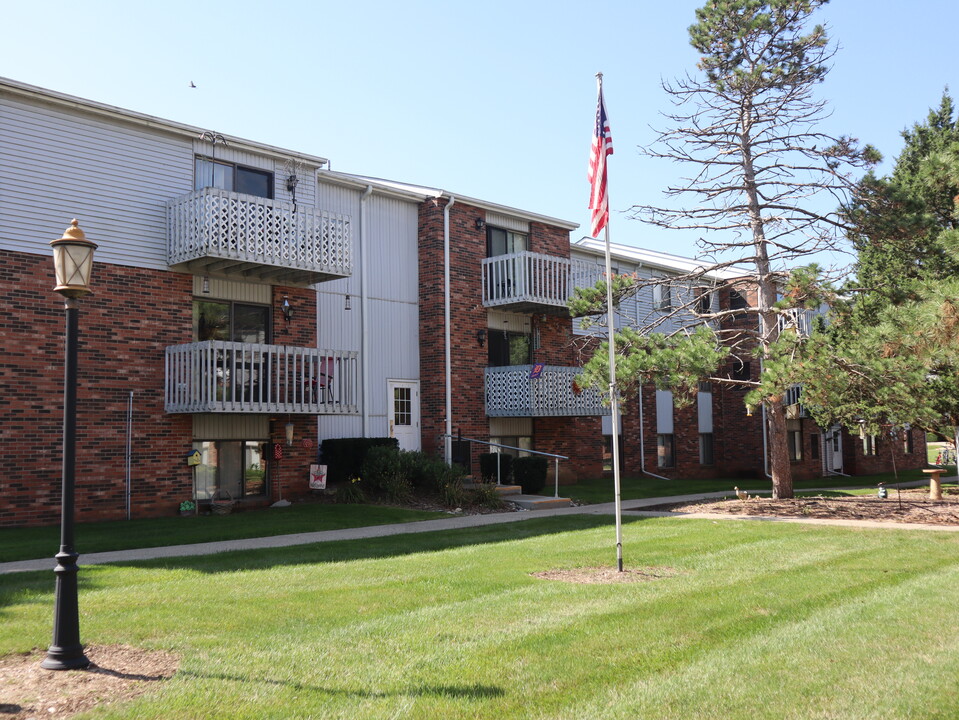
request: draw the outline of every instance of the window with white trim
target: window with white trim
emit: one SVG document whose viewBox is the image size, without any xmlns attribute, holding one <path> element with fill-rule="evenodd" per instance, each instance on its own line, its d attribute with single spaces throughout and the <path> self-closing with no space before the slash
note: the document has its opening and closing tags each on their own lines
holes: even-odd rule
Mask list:
<svg viewBox="0 0 959 720">
<path fill-rule="evenodd" d="M 196 155 L 195 162 L 195 189 L 210 187 L 269 199 L 273 199 L 273 173 L 266 171 L 211 159 Z"/>
</svg>

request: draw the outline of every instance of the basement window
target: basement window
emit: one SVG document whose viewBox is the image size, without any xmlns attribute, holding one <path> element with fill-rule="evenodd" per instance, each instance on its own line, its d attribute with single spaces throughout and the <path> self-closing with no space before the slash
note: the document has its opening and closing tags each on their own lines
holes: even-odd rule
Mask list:
<svg viewBox="0 0 959 720">
<path fill-rule="evenodd" d="M 674 434 L 657 434 L 657 466 L 660 468 L 671 468 L 675 466 L 674 447 Z"/>
</svg>

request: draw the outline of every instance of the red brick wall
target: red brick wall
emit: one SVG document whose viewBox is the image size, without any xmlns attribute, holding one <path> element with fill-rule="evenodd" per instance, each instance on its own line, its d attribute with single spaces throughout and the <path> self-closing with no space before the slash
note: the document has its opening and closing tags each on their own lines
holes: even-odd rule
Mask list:
<svg viewBox="0 0 959 720">
<path fill-rule="evenodd" d="M 546 417 L 533 419 L 534 449 L 568 457 L 569 461 L 561 461 L 561 467 L 569 465 L 579 478 L 594 478 L 602 476 L 602 461 L 603 441 L 599 417 Z M 547 488 L 552 488 L 554 466 L 551 458 L 549 466 Z"/>
<path fill-rule="evenodd" d="M 125 465 L 128 394 L 133 390 L 132 505 L 134 517 L 163 514 L 191 495 L 191 475 L 184 458 L 190 447 L 192 425 L 189 415 L 168 415 L 163 412 L 164 347 L 192 341 L 191 276 L 96 263 L 93 275 L 94 294 L 80 300 L 79 325 L 76 496 L 78 521 L 125 518 Z M 63 298 L 53 292 L 52 260 L 45 256 L 0 252 L 0 283 L 7 311 L 0 319 L 0 332 L 5 348 L 0 397 L 0 424 L 4 436 L 0 454 L 7 471 L 0 479 L 0 525 L 49 524 L 60 521 L 64 323 Z"/>
<path fill-rule="evenodd" d="M 126 432 L 129 395 L 133 391 L 131 482 L 131 508 L 133 518 L 173 514 L 180 502 L 192 496 L 192 474 L 184 458 L 192 446 L 192 416 L 164 412 L 165 347 L 192 341 L 192 276 L 183 274 L 96 263 L 92 279 L 94 294 L 80 300 L 77 408 L 76 503 L 78 522 L 126 518 Z M 0 336 L 6 352 L 0 371 L 0 459 L 7 471 L 0 475 L 0 526 L 54 524 L 59 522 L 62 462 L 64 322 L 63 299 L 53 291 L 52 260 L 46 256 L 0 251 L 0 290 L 6 311 L 0 318 Z M 287 448 L 281 469 L 285 495 L 307 490 L 309 462 L 315 462 L 315 418 L 296 417 L 298 447 Z M 275 342 L 315 346 L 315 295 L 311 290 L 277 289 L 278 297 L 287 292 L 298 311 L 289 327 L 278 313 L 274 320 Z M 285 417 L 272 422 L 272 440 L 285 443 Z M 310 447 L 301 446 L 301 438 L 310 438 Z"/>
<path fill-rule="evenodd" d="M 453 433 L 486 441 L 489 436 L 489 420 L 485 413 L 483 381 L 489 350 L 477 340 L 477 331 L 487 331 L 487 310 L 482 303 L 482 262 L 486 255 L 486 229 L 476 228 L 476 218 L 486 218 L 486 211 L 457 201 L 450 210 L 450 248 L 452 427 Z M 419 208 L 420 337 L 422 441 L 425 452 L 443 452 L 440 437 L 445 431 L 444 244 L 444 209 L 447 199 L 425 201 Z M 534 450 L 570 455 L 572 467 L 580 472 L 599 472 L 601 460 L 600 422 L 598 418 L 539 418 L 534 421 Z M 540 339 L 540 347 L 533 352 L 533 361 L 566 366 L 576 364 L 571 343 L 571 319 L 537 313 L 532 315 L 531 322 Z M 531 251 L 569 258 L 569 232 L 561 228 L 535 222 L 530 224 L 529 242 Z M 473 450 L 474 469 L 484 448 L 476 445 Z"/>
<path fill-rule="evenodd" d="M 477 341 L 477 331 L 487 327 L 487 311 L 482 304 L 481 261 L 486 255 L 486 231 L 475 227 L 476 217 L 485 217 L 485 211 L 456 202 L 450 212 L 451 379 L 453 391 L 451 420 L 453 433 L 479 439 L 488 439 L 488 424 L 483 403 L 483 369 L 486 364 L 488 350 Z M 422 444 L 424 451 L 442 453 L 441 435 L 446 432 L 446 413 L 444 277 L 444 210 L 446 198 L 437 201 L 429 200 L 421 204 L 419 214 L 419 259 L 420 299 L 419 316 Z M 473 458 L 475 468 L 479 451 L 478 447 Z"/>
<path fill-rule="evenodd" d="M 897 470 L 922 468 L 927 466 L 925 435 L 919 428 L 911 431 L 913 439 L 913 453 L 906 455 L 903 440 L 899 438 L 894 439 L 885 435 L 878 437 L 876 444 L 876 455 L 864 455 L 863 439 L 857 434 L 851 434 L 847 431 L 843 430 L 843 450 L 844 472 L 853 475 L 865 475 L 893 471 L 893 462 L 891 455 L 895 455 L 895 466 Z"/>
</svg>

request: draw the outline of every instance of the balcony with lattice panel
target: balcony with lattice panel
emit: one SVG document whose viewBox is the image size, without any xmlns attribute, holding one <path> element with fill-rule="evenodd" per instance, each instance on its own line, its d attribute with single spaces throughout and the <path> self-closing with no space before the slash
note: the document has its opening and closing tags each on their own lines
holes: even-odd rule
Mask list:
<svg viewBox="0 0 959 720">
<path fill-rule="evenodd" d="M 485 408 L 487 417 L 601 416 L 610 414 L 610 408 L 604 405 L 600 393 L 594 388 L 580 388 L 575 381 L 581 371 L 579 367 L 519 365 L 515 366 L 491 367 L 485 369 Z"/>
<path fill-rule="evenodd" d="M 351 217 L 278 200 L 262 198 L 209 187 L 189 193 L 168 203 L 167 214 L 168 262 L 172 269 L 197 275 L 211 275 L 237 280 L 297 286 L 304 286 L 350 276 L 352 272 Z"/>
</svg>

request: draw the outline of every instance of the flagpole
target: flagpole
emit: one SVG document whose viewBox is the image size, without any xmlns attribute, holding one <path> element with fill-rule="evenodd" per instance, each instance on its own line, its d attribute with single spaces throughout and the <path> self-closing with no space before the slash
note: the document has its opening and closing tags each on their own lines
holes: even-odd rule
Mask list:
<svg viewBox="0 0 959 720">
<path fill-rule="evenodd" d="M 623 572 L 623 554 L 621 510 L 621 492 L 619 446 L 619 403 L 616 379 L 615 337 L 615 325 L 612 286 L 611 255 L 608 225 L 605 229 L 605 255 L 607 286 L 607 303 L 609 366 L 609 392 L 611 404 L 611 417 L 612 455 L 614 486 L 617 566 L 619 572 Z"/>
<path fill-rule="evenodd" d="M 609 392 L 611 408 L 611 423 L 612 457 L 614 485 L 615 522 L 617 567 L 619 572 L 623 571 L 623 559 L 621 489 L 619 446 L 619 402 L 616 375 L 615 322 L 612 286 L 613 281 L 608 220 L 604 223 L 605 253 L 605 268 L 607 292 L 607 304 L 609 375 Z M 602 106 L 602 73 L 597 73 L 598 95 Z M 608 218 L 608 182 L 604 188 L 604 204 Z M 604 176 L 606 171 L 604 162 Z"/>
</svg>

